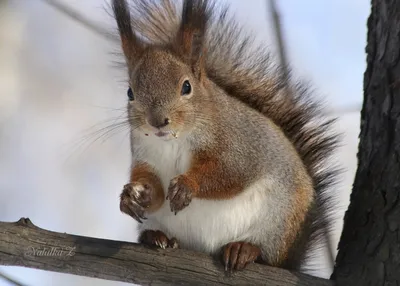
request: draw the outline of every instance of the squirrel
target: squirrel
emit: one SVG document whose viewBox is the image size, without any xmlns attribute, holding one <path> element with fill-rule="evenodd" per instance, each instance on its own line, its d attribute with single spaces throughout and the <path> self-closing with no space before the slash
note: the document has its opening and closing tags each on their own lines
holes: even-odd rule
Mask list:
<svg viewBox="0 0 400 286">
<path fill-rule="evenodd" d="M 283 76 L 263 46 L 254 46 L 252 39 L 232 17 L 228 17 L 228 6 L 219 9 L 213 1 L 198 0 L 166 1 L 112 0 L 112 8 L 128 73 L 127 104 L 132 160 L 129 182 L 123 188 L 120 198 L 120 210 L 139 222 L 139 243 L 160 248 L 183 248 L 220 256 L 226 271 L 243 270 L 249 263 L 256 262 L 297 271 L 308 257 L 310 248 L 317 243 L 330 224 L 329 212 L 334 206 L 332 192 L 328 191 L 336 181 L 338 170 L 328 160 L 338 146 L 339 138 L 332 130 L 335 119 L 324 119 L 321 102 L 312 99 L 310 89 L 299 83 L 292 84 L 290 75 Z"/>
</svg>

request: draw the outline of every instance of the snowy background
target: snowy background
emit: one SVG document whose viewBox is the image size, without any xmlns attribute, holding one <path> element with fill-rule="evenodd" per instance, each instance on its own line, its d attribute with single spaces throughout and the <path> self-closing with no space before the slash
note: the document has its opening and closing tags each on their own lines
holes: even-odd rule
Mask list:
<svg viewBox="0 0 400 286">
<path fill-rule="evenodd" d="M 102 238 L 131 241 L 136 240 L 134 220 L 119 212 L 119 194 L 128 177 L 129 160 L 129 144 L 126 130 L 113 134 L 105 143 L 100 140 L 93 142 L 96 137 L 84 138 L 88 131 L 95 132 L 106 125 L 100 123 L 119 116 L 126 103 L 125 74 L 112 66 L 118 47 L 72 20 L 40 0 L 0 0 L 0 221 L 15 221 L 22 217 L 29 217 L 38 226 L 55 231 Z M 337 158 L 347 170 L 339 187 L 340 198 L 334 243 L 338 241 L 342 224 L 342 217 L 347 206 L 356 166 L 356 157 L 359 129 L 359 110 L 362 100 L 363 75 L 365 68 L 366 21 L 369 14 L 370 4 L 368 0 L 303 0 L 278 0 L 288 58 L 298 75 L 312 81 L 332 111 L 350 108 L 350 112 L 340 113 L 337 128 L 345 134 L 344 141 Z M 0 267 L 0 271 L 27 285 L 126 285 L 121 283 L 15 267 Z M 232 10 L 245 25 L 256 31 L 260 39 L 267 41 L 273 51 L 275 43 L 266 2 L 261 0 L 246 1 L 236 0 L 231 2 Z M 108 5 L 106 0 L 63 0 L 69 5 L 105 27 L 112 28 L 115 24 L 104 9 Z M 330 270 L 326 268 L 315 274 L 327 278 Z M 5 282 L 0 278 L 0 285 L 10 285 Z"/>
</svg>

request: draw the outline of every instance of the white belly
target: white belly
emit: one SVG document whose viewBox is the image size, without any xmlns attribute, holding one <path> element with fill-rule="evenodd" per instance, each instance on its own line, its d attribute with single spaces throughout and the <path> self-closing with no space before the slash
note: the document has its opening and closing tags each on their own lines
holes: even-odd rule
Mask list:
<svg viewBox="0 0 400 286">
<path fill-rule="evenodd" d="M 206 252 L 213 253 L 219 250 L 226 243 L 243 240 L 252 237 L 252 232 L 251 227 L 253 222 L 258 221 L 263 201 L 260 197 L 266 191 L 254 186 L 235 198 L 227 200 L 217 201 L 194 199 L 189 206 L 175 216 L 170 210 L 169 203 L 167 200 L 160 210 L 150 216 L 148 221 L 145 222 L 144 228 L 159 229 L 163 231 L 171 237 L 176 237 L 181 247 Z"/>
<path fill-rule="evenodd" d="M 161 230 L 171 237 L 177 238 L 181 247 L 211 253 L 218 251 L 220 247 L 227 243 L 246 239 L 254 235 L 254 222 L 259 223 L 261 213 L 272 206 L 273 202 L 267 197 L 266 187 L 270 184 L 265 180 L 260 180 L 233 199 L 217 201 L 193 199 L 190 205 L 176 215 L 170 211 L 169 201 L 165 201 L 162 207 L 155 213 L 148 215 L 148 219 L 139 226 L 141 230 L 148 229 Z M 156 169 L 164 187 L 164 193 L 166 193 L 170 180 L 176 176 L 185 172 L 189 168 L 191 157 L 189 149 L 183 140 L 178 139 L 171 142 L 165 142 L 144 137 L 145 143 L 135 147 L 136 156 L 150 164 Z M 277 224 L 264 221 L 264 231 L 268 225 L 273 228 Z"/>
</svg>

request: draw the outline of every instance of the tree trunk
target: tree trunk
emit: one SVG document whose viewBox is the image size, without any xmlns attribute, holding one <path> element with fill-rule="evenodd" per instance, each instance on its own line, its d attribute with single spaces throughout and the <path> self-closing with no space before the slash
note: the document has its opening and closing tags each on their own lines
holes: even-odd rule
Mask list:
<svg viewBox="0 0 400 286">
<path fill-rule="evenodd" d="M 400 285 L 400 205 L 399 201 L 400 183 L 400 68 L 399 60 L 400 46 L 400 0 L 372 0 L 372 7 L 371 14 L 368 20 L 367 67 L 364 77 L 364 101 L 361 116 L 361 129 L 358 156 L 359 165 L 357 171 L 349 208 L 345 215 L 343 232 L 339 245 L 339 251 L 336 261 L 336 265 L 332 278 L 336 280 L 338 285 L 366 286 L 371 285 Z"/>
</svg>

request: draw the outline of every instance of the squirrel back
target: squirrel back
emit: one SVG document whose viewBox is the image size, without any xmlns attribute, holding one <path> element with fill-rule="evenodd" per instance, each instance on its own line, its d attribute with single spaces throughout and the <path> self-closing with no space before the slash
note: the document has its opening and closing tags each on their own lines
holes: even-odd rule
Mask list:
<svg viewBox="0 0 400 286">
<path fill-rule="evenodd" d="M 185 48 L 176 45 L 176 35 L 183 26 L 194 30 L 194 34 L 205 32 L 203 45 L 206 49 L 201 57 L 207 77 L 230 96 L 239 100 L 264 115 L 271 120 L 278 126 L 293 145 L 312 180 L 316 197 L 316 204 L 310 212 L 305 223 L 309 225 L 308 230 L 303 236 L 308 239 L 306 248 L 313 246 L 320 241 L 322 235 L 330 226 L 331 220 L 330 215 L 331 209 L 334 205 L 334 193 L 329 191 L 335 182 L 338 171 L 336 167 L 328 166 L 328 161 L 338 145 L 339 137 L 332 129 L 335 119 L 329 120 L 324 118 L 321 104 L 313 98 L 309 89 L 301 83 L 292 83 L 291 75 L 282 76 L 282 72 L 274 64 L 267 50 L 262 46 L 254 46 L 253 37 L 243 30 L 233 18 L 228 16 L 228 8 L 217 7 L 214 1 L 184 1 L 184 5 L 193 5 L 188 15 L 182 15 L 181 4 L 171 0 L 159 1 L 151 1 L 135 1 L 130 10 L 132 16 L 130 20 L 133 29 L 143 41 L 154 45 L 169 46 L 179 55 L 179 49 Z M 297 252 L 295 243 L 293 247 L 293 252 Z M 125 28 L 120 22 L 120 30 Z M 302 241 L 298 243 L 304 245 Z"/>
</svg>

